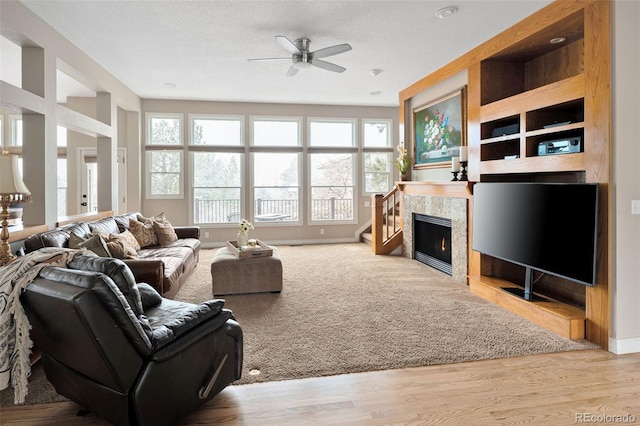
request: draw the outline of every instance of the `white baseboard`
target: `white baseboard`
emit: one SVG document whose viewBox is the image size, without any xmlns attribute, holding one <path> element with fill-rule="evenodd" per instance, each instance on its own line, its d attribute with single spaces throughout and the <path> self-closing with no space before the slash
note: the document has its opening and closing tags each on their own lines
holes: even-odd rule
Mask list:
<svg viewBox="0 0 640 426">
<path fill-rule="evenodd" d="M 325 244 L 351 243 L 355 243 L 359 242 L 359 238 L 353 237 L 355 238 L 318 239 L 292 240 L 269 240 L 268 244 L 275 246 L 282 245 L 280 246 L 290 245 Z M 221 247 L 226 246 L 226 241 L 222 242 L 202 242 L 201 248 L 217 248 Z"/>
<path fill-rule="evenodd" d="M 631 353 L 640 353 L 640 337 L 636 337 L 638 338 L 620 339 L 609 338 L 608 350 L 613 353 L 619 355 Z"/>
</svg>

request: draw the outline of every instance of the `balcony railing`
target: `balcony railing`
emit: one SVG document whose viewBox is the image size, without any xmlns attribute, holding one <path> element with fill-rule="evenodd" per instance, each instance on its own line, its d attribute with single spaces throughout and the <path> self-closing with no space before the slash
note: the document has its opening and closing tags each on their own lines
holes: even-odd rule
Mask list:
<svg viewBox="0 0 640 426">
<path fill-rule="evenodd" d="M 239 222 L 241 218 L 241 205 L 239 199 L 196 199 L 194 203 L 194 223 L 216 223 Z M 299 209 L 298 200 L 282 199 L 256 199 L 255 204 L 255 221 L 299 221 Z M 312 220 L 350 220 L 354 218 L 353 199 L 328 198 L 330 199 L 315 199 L 311 201 L 312 211 Z"/>
</svg>

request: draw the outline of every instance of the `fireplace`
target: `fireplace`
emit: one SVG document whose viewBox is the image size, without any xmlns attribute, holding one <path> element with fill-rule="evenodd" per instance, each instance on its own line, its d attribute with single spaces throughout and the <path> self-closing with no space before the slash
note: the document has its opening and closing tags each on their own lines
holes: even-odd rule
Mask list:
<svg viewBox="0 0 640 426">
<path fill-rule="evenodd" d="M 417 213 L 413 213 L 413 246 L 414 250 L 413 254 L 413 258 L 425 264 L 435 268 L 449 275 L 453 275 L 452 258 L 452 223 L 451 219 L 421 214 Z"/>
</svg>

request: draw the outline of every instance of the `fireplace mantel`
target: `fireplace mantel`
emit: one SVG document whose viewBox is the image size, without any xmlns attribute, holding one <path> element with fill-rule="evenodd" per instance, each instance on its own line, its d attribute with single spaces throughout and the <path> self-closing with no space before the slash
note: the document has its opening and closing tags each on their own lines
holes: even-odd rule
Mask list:
<svg viewBox="0 0 640 426">
<path fill-rule="evenodd" d="M 404 194 L 415 195 L 426 195 L 447 197 L 456 198 L 470 198 L 472 194 L 472 189 L 473 183 L 466 181 L 440 181 L 436 182 L 422 181 L 397 181 L 396 184 Z"/>
</svg>

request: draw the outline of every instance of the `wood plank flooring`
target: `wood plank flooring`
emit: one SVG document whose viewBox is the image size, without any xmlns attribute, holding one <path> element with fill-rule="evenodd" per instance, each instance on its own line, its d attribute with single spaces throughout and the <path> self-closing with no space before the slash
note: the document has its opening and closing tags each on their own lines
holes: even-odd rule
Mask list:
<svg viewBox="0 0 640 426">
<path fill-rule="evenodd" d="M 181 425 L 209 424 L 226 425 L 509 425 L 515 424 L 566 425 L 593 422 L 605 414 L 609 424 L 640 424 L 640 353 L 617 356 L 603 350 L 587 350 L 434 366 L 227 387 L 224 391 L 184 420 Z M 93 415 L 77 417 L 79 407 L 72 401 L 52 404 L 1 408 L 0 425 L 104 425 L 109 424 Z"/>
</svg>

